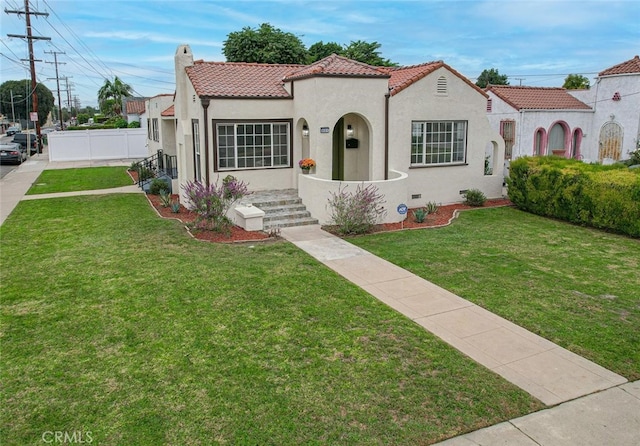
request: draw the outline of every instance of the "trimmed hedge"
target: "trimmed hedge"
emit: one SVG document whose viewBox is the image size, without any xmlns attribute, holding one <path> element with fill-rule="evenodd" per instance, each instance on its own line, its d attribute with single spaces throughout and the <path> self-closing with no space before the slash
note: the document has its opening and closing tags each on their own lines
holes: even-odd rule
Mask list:
<svg viewBox="0 0 640 446">
<path fill-rule="evenodd" d="M 507 180 L 509 198 L 518 208 L 536 214 L 565 220 L 574 223 L 608 230 L 640 238 L 640 169 L 631 169 L 621 164 L 606 166 L 553 157 L 522 157 L 510 163 L 510 175 Z"/>
</svg>

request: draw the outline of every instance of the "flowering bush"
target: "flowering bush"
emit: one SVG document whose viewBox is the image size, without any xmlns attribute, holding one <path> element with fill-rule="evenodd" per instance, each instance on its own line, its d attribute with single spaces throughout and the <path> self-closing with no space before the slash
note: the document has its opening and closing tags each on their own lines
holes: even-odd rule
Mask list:
<svg viewBox="0 0 640 446">
<path fill-rule="evenodd" d="M 306 159 L 301 159 L 299 162 L 299 167 L 304 170 L 308 170 L 316 166 L 316 164 L 314 160 L 310 158 L 304 158 Z"/>
<path fill-rule="evenodd" d="M 328 203 L 332 224 L 336 225 L 339 233 L 343 235 L 350 234 L 360 234 L 369 232 L 377 223 L 379 218 L 384 215 L 386 211 L 383 206 L 384 200 L 384 195 L 379 194 L 377 188 L 371 184 L 366 187 L 358 186 L 355 193 L 347 193 L 344 188 L 339 188 L 338 193 L 332 193 Z"/>
<path fill-rule="evenodd" d="M 191 206 L 189 206 L 198 214 L 193 226 L 197 228 L 202 228 L 222 232 L 229 232 L 232 223 L 226 215 L 233 203 L 249 193 L 246 184 L 230 175 L 223 179 L 222 185 L 218 186 L 217 181 L 214 184 L 206 185 L 198 181 L 189 181 L 182 187 Z"/>
</svg>

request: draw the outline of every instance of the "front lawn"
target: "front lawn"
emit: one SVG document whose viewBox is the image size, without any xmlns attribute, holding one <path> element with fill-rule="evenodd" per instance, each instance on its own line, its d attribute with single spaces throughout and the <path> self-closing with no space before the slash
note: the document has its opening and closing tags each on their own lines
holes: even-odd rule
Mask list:
<svg viewBox="0 0 640 446">
<path fill-rule="evenodd" d="M 497 208 L 463 212 L 452 225 L 444 228 L 391 233 L 352 238 L 351 242 L 463 297 L 566 348 L 632 380 L 640 378 L 640 241 L 533 215 L 511 208 Z"/>
<path fill-rule="evenodd" d="M 524 392 L 464 356 L 286 242 L 249 245 L 218 245 L 190 239 L 179 222 L 159 219 L 142 195 L 115 194 L 102 196 L 84 196 L 21 202 L 0 229 L 3 280 L 0 285 L 2 358 L 0 365 L 0 436 L 3 445 L 42 444 L 45 431 L 88 432 L 94 444 L 124 445 L 269 444 L 278 445 L 311 444 L 415 445 L 429 443 L 540 409 L 542 405 Z"/>
<path fill-rule="evenodd" d="M 28 191 L 26 195 L 79 191 L 111 188 L 132 185 L 133 181 L 127 172 L 126 167 L 120 166 L 102 166 L 104 167 L 59 169 L 44 170 Z"/>
</svg>

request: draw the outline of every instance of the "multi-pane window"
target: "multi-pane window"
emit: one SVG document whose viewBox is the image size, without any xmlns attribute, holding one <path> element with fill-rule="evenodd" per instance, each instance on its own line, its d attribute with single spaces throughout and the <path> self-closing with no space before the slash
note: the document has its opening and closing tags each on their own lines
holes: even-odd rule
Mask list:
<svg viewBox="0 0 640 446">
<path fill-rule="evenodd" d="M 503 138 L 505 142 L 505 147 L 504 158 L 511 160 L 513 153 L 513 148 L 515 144 L 515 121 L 511 120 L 504 120 L 500 122 L 500 133 Z"/>
<path fill-rule="evenodd" d="M 158 142 L 159 140 L 158 120 L 159 119 L 153 118 L 152 121 L 152 140 Z"/>
<path fill-rule="evenodd" d="M 453 164 L 465 162 L 466 150 L 467 121 L 413 121 L 412 126 L 411 165 Z"/>
<path fill-rule="evenodd" d="M 217 132 L 218 168 L 222 170 L 227 169 L 244 169 L 278 167 L 289 167 L 290 135 L 289 122 L 255 122 L 253 123 L 217 123 Z"/>
<path fill-rule="evenodd" d="M 199 121 L 194 119 L 192 122 L 193 146 L 194 148 L 194 172 L 195 180 L 200 181 L 201 179 L 201 155 L 200 144 L 199 125 Z"/>
</svg>

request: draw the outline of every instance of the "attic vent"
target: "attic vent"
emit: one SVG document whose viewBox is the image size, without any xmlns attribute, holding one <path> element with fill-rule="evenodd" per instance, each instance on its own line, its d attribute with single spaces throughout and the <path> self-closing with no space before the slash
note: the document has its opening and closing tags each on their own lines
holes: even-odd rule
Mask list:
<svg viewBox="0 0 640 446">
<path fill-rule="evenodd" d="M 613 101 L 619 101 L 621 100 L 621 96 L 619 92 L 615 92 L 615 93 L 612 98 Z"/>
<path fill-rule="evenodd" d="M 445 76 L 440 76 L 437 80 L 437 94 L 447 94 L 447 80 Z"/>
<path fill-rule="evenodd" d="M 487 103 L 486 110 L 487 112 L 491 112 L 492 110 L 492 100 L 490 97 L 488 100 L 487 98 Z"/>
</svg>

